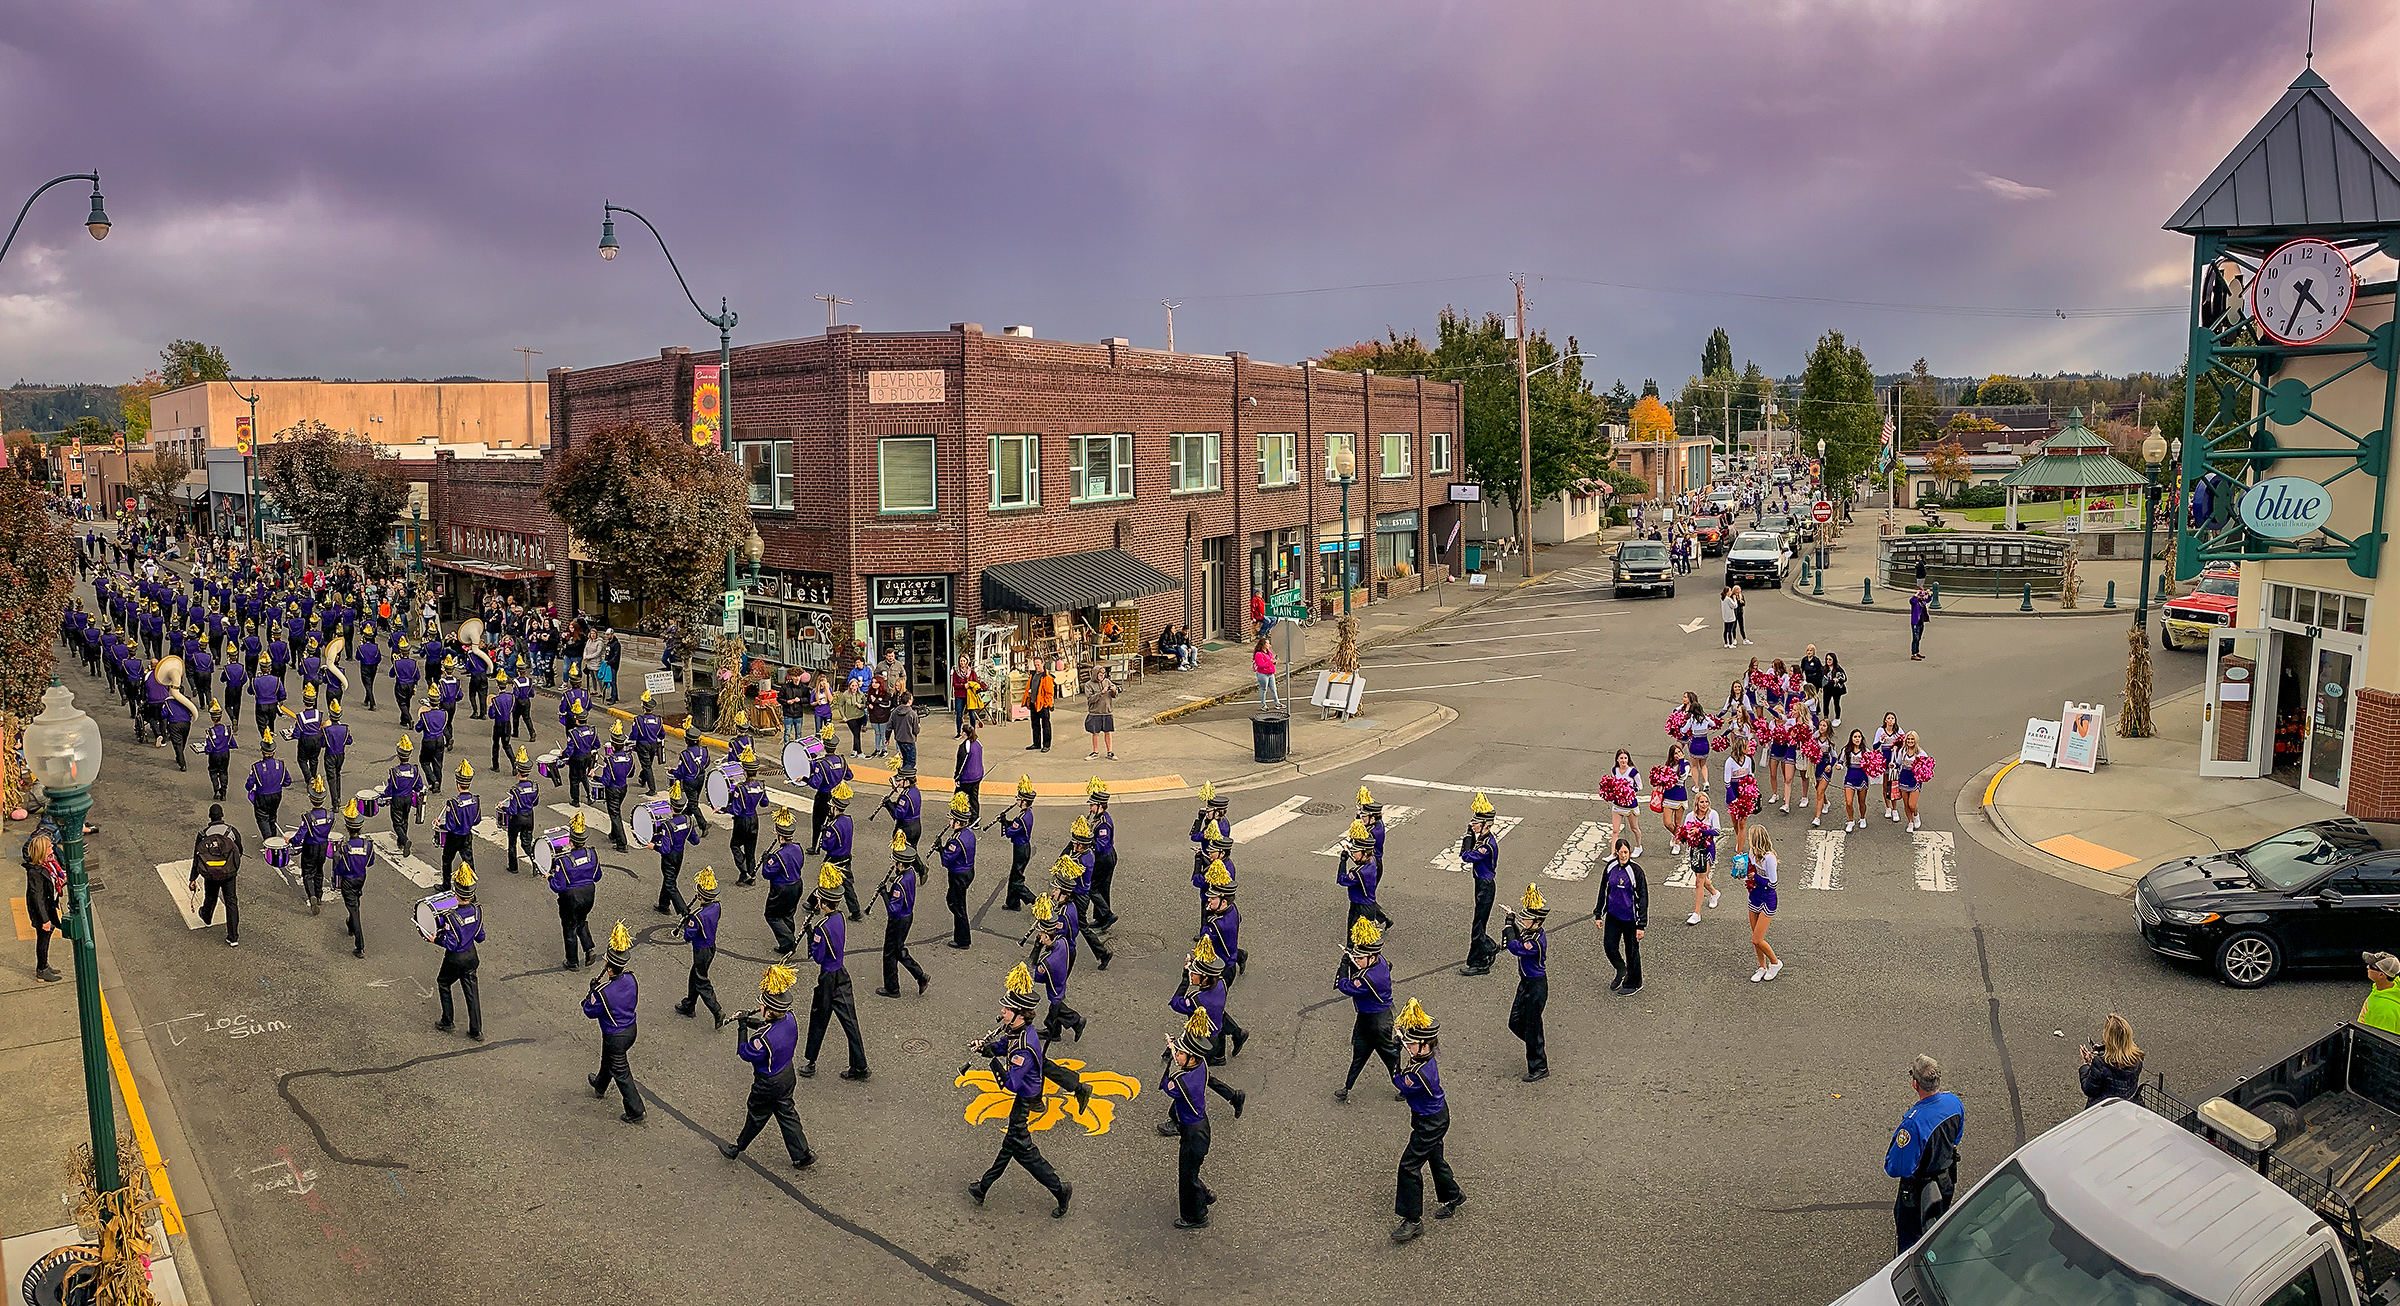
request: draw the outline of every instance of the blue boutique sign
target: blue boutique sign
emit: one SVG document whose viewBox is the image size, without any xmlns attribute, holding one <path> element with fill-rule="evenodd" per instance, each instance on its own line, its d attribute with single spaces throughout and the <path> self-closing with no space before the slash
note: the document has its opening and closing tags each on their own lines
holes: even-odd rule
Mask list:
<svg viewBox="0 0 2400 1306">
<path fill-rule="evenodd" d="M 2237 509 L 2240 520 L 2254 533 L 2276 539 L 2289 540 L 2312 534 L 2325 526 L 2333 512 L 2330 492 L 2319 482 L 2297 477 L 2274 477 L 2250 487 L 2239 499 Z"/>
</svg>

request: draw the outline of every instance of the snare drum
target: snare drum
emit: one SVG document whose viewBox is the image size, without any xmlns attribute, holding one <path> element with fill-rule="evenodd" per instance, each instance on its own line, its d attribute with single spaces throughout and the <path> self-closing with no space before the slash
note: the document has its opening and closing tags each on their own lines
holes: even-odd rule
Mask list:
<svg viewBox="0 0 2400 1306">
<path fill-rule="evenodd" d="M 781 756 L 783 768 L 788 780 L 796 784 L 805 782 L 814 760 L 822 754 L 822 741 L 813 735 L 786 745 Z"/>
<path fill-rule="evenodd" d="M 744 782 L 744 770 L 739 761 L 726 761 L 705 777 L 706 799 L 711 809 L 722 813 L 728 809 L 733 790 Z"/>
<path fill-rule="evenodd" d="M 656 844 L 657 833 L 665 828 L 672 814 L 671 802 L 665 799 L 654 799 L 646 804 L 637 806 L 629 817 L 633 842 L 644 848 L 653 848 Z"/>
<path fill-rule="evenodd" d="M 288 867 L 292 861 L 293 851 L 291 840 L 286 836 L 279 835 L 267 838 L 262 843 L 262 854 L 266 864 L 280 871 Z"/>
<path fill-rule="evenodd" d="M 415 926 L 426 941 L 431 942 L 437 938 L 442 926 L 441 917 L 443 913 L 454 911 L 459 907 L 459 901 L 455 893 L 441 893 L 421 900 L 414 906 L 413 917 Z"/>
<path fill-rule="evenodd" d="M 549 780 L 555 787 L 563 783 L 563 775 L 564 767 L 560 753 L 554 750 L 538 756 L 535 760 L 536 771 L 545 779 Z"/>
<path fill-rule="evenodd" d="M 538 869 L 544 876 L 548 876 L 557 860 L 564 855 L 571 846 L 571 837 L 564 827 L 546 830 L 535 845 L 534 854 Z"/>
<path fill-rule="evenodd" d="M 382 796 L 379 790 L 369 788 L 356 791 L 353 800 L 362 819 L 374 817 L 381 808 Z"/>
</svg>

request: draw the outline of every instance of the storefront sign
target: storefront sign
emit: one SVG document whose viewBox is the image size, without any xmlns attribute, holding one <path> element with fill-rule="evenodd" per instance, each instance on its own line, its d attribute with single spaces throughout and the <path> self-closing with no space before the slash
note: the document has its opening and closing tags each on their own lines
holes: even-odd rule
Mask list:
<svg viewBox="0 0 2400 1306">
<path fill-rule="evenodd" d="M 946 373 L 943 369 L 869 371 L 868 376 L 868 401 L 871 405 L 938 403 L 946 400 Z"/>
<path fill-rule="evenodd" d="M 1453 482 L 1448 484 L 1448 501 L 1454 503 L 1481 502 L 1481 484 Z"/>
<path fill-rule="evenodd" d="M 872 579 L 872 599 L 876 609 L 930 608 L 947 609 L 950 604 L 949 577 L 945 575 L 926 576 L 877 577 Z"/>
<path fill-rule="evenodd" d="M 2038 764 L 2046 768 L 2055 764 L 2061 721 L 2029 718 L 2020 751 L 2020 761 Z"/>
<path fill-rule="evenodd" d="M 2067 702 L 2062 713 L 2062 732 L 2058 768 L 2091 772 L 2095 770 L 2100 748 L 2105 709 L 2104 705 Z"/>
<path fill-rule="evenodd" d="M 785 601 L 814 608 L 829 609 L 832 605 L 833 576 L 825 573 L 771 569 L 762 569 L 759 580 L 751 589 L 755 597 Z"/>
<path fill-rule="evenodd" d="M 1418 527 L 1418 515 L 1415 510 L 1381 514 L 1374 519 L 1377 533 L 1404 532 L 1414 532 Z"/>
<path fill-rule="evenodd" d="M 2324 485 L 2301 477 L 2276 477 L 2260 482 L 2242 494 L 2236 506 L 2240 520 L 2254 533 L 2276 539 L 2295 539 L 2318 531 L 2328 523 L 2332 510 L 2330 493 Z"/>
<path fill-rule="evenodd" d="M 690 431 L 693 445 L 713 449 L 722 447 L 722 415 L 721 366 L 717 364 L 695 364 Z"/>
</svg>

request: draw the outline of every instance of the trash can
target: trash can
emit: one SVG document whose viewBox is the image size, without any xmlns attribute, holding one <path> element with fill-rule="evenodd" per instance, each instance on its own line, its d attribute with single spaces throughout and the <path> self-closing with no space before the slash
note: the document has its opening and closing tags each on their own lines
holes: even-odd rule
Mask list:
<svg viewBox="0 0 2400 1306">
<path fill-rule="evenodd" d="M 1288 714 L 1259 714 L 1252 717 L 1255 761 L 1263 764 L 1283 762 L 1288 754 Z"/>
<path fill-rule="evenodd" d="M 1481 570 L 1481 563 L 1482 545 L 1478 543 L 1468 543 L 1465 547 L 1464 569 L 1471 573 Z"/>
</svg>

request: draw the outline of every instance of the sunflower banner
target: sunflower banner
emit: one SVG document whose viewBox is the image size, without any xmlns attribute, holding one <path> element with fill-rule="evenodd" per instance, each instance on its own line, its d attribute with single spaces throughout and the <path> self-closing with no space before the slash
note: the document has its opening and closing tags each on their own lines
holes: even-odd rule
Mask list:
<svg viewBox="0 0 2400 1306">
<path fill-rule="evenodd" d="M 1084 1126 L 1087 1137 L 1108 1133 L 1113 1122 L 1114 1099 L 1133 1100 L 1142 1090 L 1137 1080 L 1118 1073 L 1084 1069 L 1084 1062 L 1059 1057 L 1052 1062 L 1065 1069 L 1078 1072 L 1082 1082 L 1092 1089 L 1093 1097 L 1087 1112 L 1078 1113 L 1073 1096 L 1045 1078 L 1044 1094 L 1039 1107 L 1028 1114 L 1028 1130 L 1044 1131 L 1066 1119 L 1075 1119 Z M 1001 1085 L 988 1069 L 976 1069 L 958 1076 L 954 1086 L 974 1088 L 978 1093 L 965 1110 L 965 1121 L 973 1126 L 997 1119 L 1005 1125 L 1014 1105 L 1016 1095 Z"/>
<path fill-rule="evenodd" d="M 694 374 L 690 432 L 693 445 L 713 449 L 723 447 L 720 440 L 722 417 L 721 364 L 694 364 Z"/>
</svg>

